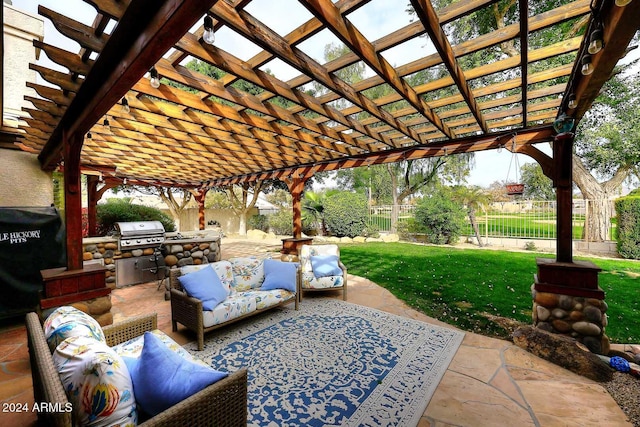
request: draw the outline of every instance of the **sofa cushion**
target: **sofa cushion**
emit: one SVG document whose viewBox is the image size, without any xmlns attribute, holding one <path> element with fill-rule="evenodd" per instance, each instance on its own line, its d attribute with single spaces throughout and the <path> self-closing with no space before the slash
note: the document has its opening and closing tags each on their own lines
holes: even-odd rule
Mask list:
<svg viewBox="0 0 640 427">
<path fill-rule="evenodd" d="M 253 290 L 244 292 L 243 295 L 247 297 L 251 297 L 255 299 L 256 307 L 259 310 L 274 306 L 291 299 L 295 297 L 295 293 L 282 289 L 276 289 L 272 290 Z"/>
<path fill-rule="evenodd" d="M 263 260 L 261 259 L 249 257 L 236 257 L 228 259 L 232 266 L 234 281 L 234 287 L 237 292 L 248 291 L 246 290 L 260 288 L 264 280 L 264 267 Z"/>
<path fill-rule="evenodd" d="M 211 310 L 226 298 L 228 293 L 215 271 L 211 268 L 204 268 L 197 271 L 178 277 L 179 282 L 189 296 L 196 298 L 202 301 L 204 310 Z"/>
<path fill-rule="evenodd" d="M 170 349 L 153 333 L 145 332 L 144 337 L 144 344 L 138 363 L 133 365 L 131 375 L 137 401 L 141 409 L 149 415 L 154 416 L 212 384 L 227 376 L 227 373 L 217 371 L 209 367 L 198 364 L 179 355 Z"/>
<path fill-rule="evenodd" d="M 209 327 L 220 324 L 239 317 L 256 310 L 256 300 L 254 296 L 249 295 L 245 292 L 239 292 L 231 295 L 211 311 L 203 311 L 203 327 Z"/>
<path fill-rule="evenodd" d="M 57 346 L 67 338 L 84 336 L 92 338 L 102 342 L 106 342 L 104 334 L 98 322 L 91 316 L 71 306 L 63 306 L 58 308 L 48 316 L 43 325 L 45 337 L 52 353 Z"/>
<path fill-rule="evenodd" d="M 294 293 L 296 292 L 297 263 L 286 262 L 270 259 L 266 259 L 264 263 L 265 279 L 261 287 L 262 290 L 284 289 Z"/>
<path fill-rule="evenodd" d="M 321 278 L 319 277 L 337 276 L 342 274 L 339 264 L 339 257 L 336 255 L 316 255 L 310 257 L 313 272 L 316 278 Z"/>
<path fill-rule="evenodd" d="M 137 409 L 134 397 L 132 381 L 128 370 L 121 357 L 105 343 L 89 337 L 75 336 L 66 339 L 58 345 L 53 354 L 53 360 L 72 407 L 74 418 L 79 425 L 90 426 L 135 425 L 137 421 Z"/>
<path fill-rule="evenodd" d="M 187 265 L 179 268 L 181 275 L 185 275 L 206 268 L 211 268 L 215 271 L 226 290 L 227 289 L 228 293 L 233 293 L 234 279 L 230 262 L 225 260 L 212 263 L 196 265 Z"/>
</svg>

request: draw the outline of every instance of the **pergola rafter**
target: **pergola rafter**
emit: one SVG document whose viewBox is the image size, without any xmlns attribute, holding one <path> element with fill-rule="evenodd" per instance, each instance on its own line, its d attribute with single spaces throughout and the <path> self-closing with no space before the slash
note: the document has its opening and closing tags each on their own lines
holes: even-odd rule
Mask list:
<svg viewBox="0 0 640 427">
<path fill-rule="evenodd" d="M 52 61 L 67 69 L 67 73 L 32 64 L 44 82 L 29 83 L 38 95 L 27 97 L 34 107 L 22 109 L 27 113 L 21 147 L 39 154 L 44 168 L 51 169 L 59 163 L 65 142 L 62 131 L 82 147 L 80 162 L 85 167 L 99 167 L 115 178 L 199 188 L 261 176 L 283 176 L 303 165 L 307 177 L 315 164 L 357 165 L 351 159 L 394 157 L 394 151 L 416 146 L 426 157 L 442 152 L 425 148 L 460 141 L 465 151 L 496 148 L 487 141 L 505 134 L 528 134 L 529 130 L 550 124 L 561 112 L 569 112 L 559 95 L 577 91 L 581 115 L 628 44 L 629 33 L 638 26 L 634 10 L 617 8 L 612 0 L 591 1 L 575 0 L 530 16 L 528 0 L 519 0 L 513 7 L 514 19 L 501 28 L 455 45 L 442 29 L 452 22 L 493 6 L 497 0 L 464 0 L 438 10 L 427 0 L 410 0 L 416 13 L 397 28 L 370 41 L 360 28 L 356 13 L 374 4 L 367 0 L 290 0 L 292 6 L 310 12 L 309 16 L 284 35 L 248 12 L 252 0 L 223 0 L 206 2 L 165 0 L 159 3 L 148 0 L 85 0 L 97 10 L 92 22 L 78 22 L 56 11 L 41 7 L 39 13 L 53 22 L 59 33 L 81 45 L 77 54 L 43 42 L 34 42 Z M 531 43 L 531 36 L 570 21 L 584 21 L 588 32 L 594 18 L 604 20 L 607 47 L 592 63 L 604 66 L 591 77 L 581 77 L 576 62 L 584 50 L 584 36 Z M 216 31 L 226 29 L 263 49 L 245 61 L 237 53 L 203 43 L 201 19 L 205 13 L 212 17 Z M 302 45 L 320 35 L 326 29 L 346 45 L 350 52 L 324 64 L 306 53 Z M 519 54 L 463 70 L 460 59 L 510 41 L 519 43 Z M 392 66 L 385 54 L 426 35 L 434 42 L 436 52 L 427 50 L 416 59 Z M 337 76 L 337 72 L 362 60 L 373 74 L 351 85 Z M 284 80 L 263 70 L 274 60 L 283 61 L 302 73 Z M 212 77 L 184 65 L 194 58 L 225 72 L 221 77 Z M 415 83 L 411 76 L 438 67 L 449 70 L 448 75 Z M 154 64 L 163 80 L 159 88 L 152 87 L 144 76 Z M 368 96 L 368 90 L 386 84 L 389 94 L 376 98 Z M 318 95 L 307 92 L 309 84 L 316 82 L 328 90 Z M 125 96 L 131 111 L 121 111 L 118 103 Z M 350 105 L 336 109 L 337 100 L 347 101 Z M 106 114 L 111 126 L 101 125 Z M 404 4 L 398 6 L 398 13 L 404 13 Z M 550 66 L 531 66 L 546 61 Z M 147 7 L 158 11 L 149 16 Z"/>
</svg>

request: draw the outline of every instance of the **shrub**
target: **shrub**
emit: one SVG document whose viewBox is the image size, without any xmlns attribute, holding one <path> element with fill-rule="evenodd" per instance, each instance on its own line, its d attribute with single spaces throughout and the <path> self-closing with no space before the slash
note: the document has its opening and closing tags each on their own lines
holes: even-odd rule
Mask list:
<svg viewBox="0 0 640 427">
<path fill-rule="evenodd" d="M 618 252 L 622 257 L 632 259 L 640 259 L 640 196 L 627 196 L 616 200 L 615 205 L 617 216 L 617 246 Z"/>
<path fill-rule="evenodd" d="M 278 211 L 278 212 L 268 216 L 268 221 L 269 229 L 274 233 L 278 235 L 293 235 L 293 213 L 292 209 L 285 208 Z"/>
<path fill-rule="evenodd" d="M 327 198 L 324 204 L 324 210 L 323 212 L 326 226 L 330 233 L 338 237 L 355 237 L 361 235 L 367 227 L 368 212 L 367 201 L 365 197 L 359 194 L 346 192 L 339 192 Z"/>
<path fill-rule="evenodd" d="M 451 244 L 456 243 L 465 224 L 465 212 L 462 206 L 440 193 L 436 193 L 430 197 L 426 197 L 422 199 L 416 208 L 415 213 L 415 224 L 417 231 L 427 234 L 428 242 L 436 244 Z"/>
<path fill-rule="evenodd" d="M 260 230 L 264 232 L 267 232 L 269 228 L 269 224 L 267 216 L 259 214 L 260 215 L 253 215 L 247 220 L 247 224 L 250 229 L 255 229 Z"/>
<path fill-rule="evenodd" d="M 168 215 L 156 208 L 140 205 L 130 203 L 130 199 L 109 199 L 106 204 L 99 204 L 97 207 L 97 231 L 99 235 L 104 235 L 115 232 L 115 222 L 148 221 L 160 221 L 168 233 L 176 230 L 174 220 Z"/>
</svg>

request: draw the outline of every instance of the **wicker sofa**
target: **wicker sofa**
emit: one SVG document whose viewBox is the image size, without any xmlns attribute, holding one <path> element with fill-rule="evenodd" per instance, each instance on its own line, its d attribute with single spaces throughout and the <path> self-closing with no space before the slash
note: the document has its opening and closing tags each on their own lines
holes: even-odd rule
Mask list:
<svg viewBox="0 0 640 427">
<path fill-rule="evenodd" d="M 247 369 L 241 369 L 153 417 L 139 424 L 145 426 L 175 426 L 179 425 L 200 426 L 246 426 L 247 416 Z M 40 424 L 50 426 L 73 426 L 72 412 L 65 411 L 71 404 L 68 399 L 57 371 L 38 315 L 32 312 L 26 315 L 26 324 L 34 393 L 34 401 L 39 404 L 46 404 L 49 410 L 38 413 Z M 141 335 L 146 331 L 157 329 L 157 318 L 155 314 L 132 318 L 122 323 L 102 328 L 108 345 L 113 346 Z"/>
<path fill-rule="evenodd" d="M 230 259 L 207 264 L 214 269 L 222 282 L 230 289 L 230 295 L 212 311 L 204 310 L 202 301 L 187 294 L 181 285 L 179 278 L 191 270 L 173 269 L 170 272 L 171 310 L 173 332 L 177 331 L 178 322 L 197 334 L 198 350 L 204 349 L 204 334 L 267 310 L 287 304 L 293 303 L 298 311 L 298 296 L 300 292 L 300 279 L 297 269 L 293 279 L 295 283 L 295 292 L 280 289 L 262 290 L 261 286 L 265 280 L 265 276 L 263 263 L 273 261 L 246 257 L 235 257 Z M 186 269 L 193 269 L 189 265 Z"/>
</svg>

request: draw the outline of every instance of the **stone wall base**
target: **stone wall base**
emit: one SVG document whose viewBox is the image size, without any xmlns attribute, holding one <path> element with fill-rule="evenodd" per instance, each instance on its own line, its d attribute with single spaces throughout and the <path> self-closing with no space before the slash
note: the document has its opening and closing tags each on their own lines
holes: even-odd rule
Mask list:
<svg viewBox="0 0 640 427">
<path fill-rule="evenodd" d="M 546 331 L 572 337 L 586 346 L 591 352 L 599 354 L 608 354 L 610 349 L 610 343 L 605 331 L 608 321 L 606 313 L 608 307 L 606 302 L 601 299 L 537 291 L 534 284 L 531 288 L 533 300 L 532 318 L 534 326 Z"/>
</svg>

